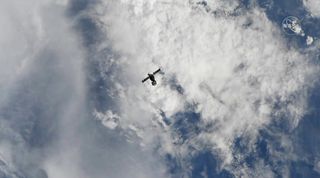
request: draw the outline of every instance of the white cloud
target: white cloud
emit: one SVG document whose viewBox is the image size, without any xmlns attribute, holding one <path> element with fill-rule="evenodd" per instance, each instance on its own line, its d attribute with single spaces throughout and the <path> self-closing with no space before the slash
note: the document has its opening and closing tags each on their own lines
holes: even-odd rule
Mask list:
<svg viewBox="0 0 320 178">
<path fill-rule="evenodd" d="M 303 0 L 304 5 L 307 7 L 310 12 L 312 16 L 316 16 L 316 17 L 320 16 L 320 1 L 316 0 Z"/>
<path fill-rule="evenodd" d="M 47 153 L 47 145 L 38 146 L 37 142 L 47 142 L 41 139 L 46 137 L 46 133 L 39 132 L 47 125 L 49 138 L 55 125 L 68 118 L 64 117 L 67 112 L 78 112 L 79 105 L 83 104 L 83 99 L 85 95 L 83 70 L 82 65 L 84 57 L 75 35 L 63 14 L 66 7 L 55 4 L 53 1 L 43 1 L 33 0 L 28 2 L 16 1 L 1 1 L 0 23 L 3 29 L 0 34 L 1 63 L 0 86 L 1 95 L 0 100 L 0 111 L 1 109 L 0 122 L 2 126 L 6 123 L 6 129 L 1 129 L 1 152 L 4 146 L 11 147 L 11 153 L 7 154 L 10 158 L 9 164 L 13 166 L 13 169 L 21 173 L 23 177 L 29 176 L 34 177 L 38 170 L 43 169 L 42 164 L 47 158 L 53 156 Z M 39 129 L 38 133 L 34 133 Z M 61 131 L 61 135 L 65 134 Z"/>
<path fill-rule="evenodd" d="M 320 162 L 317 158 L 316 161 L 315 161 L 313 170 L 314 170 L 319 173 L 320 173 Z"/>
<path fill-rule="evenodd" d="M 169 153 L 177 156 L 187 175 L 190 164 L 184 163 L 195 151 L 207 148 L 220 155 L 223 162 L 221 167 L 233 164 L 232 146 L 234 138 L 245 135 L 254 143 L 257 132 L 271 121 L 285 115 L 294 129 L 306 109 L 306 91 L 312 84 L 317 69 L 309 63 L 307 57 L 290 47 L 282 40 L 280 30 L 267 19 L 264 13 L 255 8 L 250 11 L 231 16 L 232 12 L 239 7 L 239 1 L 226 1 L 216 0 L 208 2 L 210 13 L 196 7 L 196 1 L 118 0 L 97 3 L 96 12 L 91 12 L 91 17 L 96 19 L 103 29 L 108 40 L 96 48 L 110 47 L 115 54 L 105 70 L 117 68 L 109 78 L 111 82 L 107 92 L 119 107 L 112 111 L 107 108 L 105 113 L 94 111 L 94 115 L 102 124 L 112 129 L 100 133 L 87 119 L 92 113 L 87 107 L 86 71 L 84 68 L 85 56 L 81 41 L 72 27 L 74 22 L 68 19 L 64 15 L 68 1 L 47 0 L 47 1 L 34 0 L 26 2 L 4 0 L 0 4 L 0 24 L 2 28 L 0 35 L 0 109 L 7 114 L 0 114 L 1 137 L 7 140 L 0 140 L 0 153 L 5 154 L 7 164 L 12 165 L 11 170 L 21 169 L 25 171 L 31 163 L 36 165 L 31 168 L 44 169 L 52 178 L 111 177 L 167 177 L 163 163 L 148 151 L 160 144 L 159 155 Z M 53 120 L 55 132 L 54 141 L 48 141 L 50 146 L 29 151 L 26 141 L 21 134 L 19 128 L 28 133 L 32 133 L 32 125 L 36 125 L 33 108 L 40 108 L 42 121 Z M 194 134 L 181 145 L 181 138 L 176 129 L 164 121 L 160 114 L 164 112 L 169 122 L 175 122 L 175 114 L 186 111 L 186 105 L 195 106 L 194 110 L 201 115 L 200 134 Z M 246 176 L 261 175 L 273 176 L 271 168 L 260 161 L 253 170 L 242 166 L 240 170 L 231 170 Z M 145 75 L 161 66 L 165 74 L 156 76 L 158 84 L 155 88 L 148 83 L 140 84 Z M 123 129 L 130 142 L 124 142 L 121 134 L 117 133 L 115 128 Z M 183 95 L 172 88 L 172 80 L 183 88 Z M 290 143 L 282 140 L 283 147 L 290 147 Z M 140 140 L 143 147 L 136 147 Z M 222 12 L 215 16 L 212 12 Z M 207 129 L 210 124 L 214 127 Z M 35 171 L 28 173 L 33 175 Z"/>
<path fill-rule="evenodd" d="M 311 45 L 312 44 L 314 40 L 313 37 L 309 36 L 307 36 L 306 43 L 307 45 Z"/>
<path fill-rule="evenodd" d="M 264 13 L 255 8 L 237 16 L 217 16 L 205 12 L 184 1 L 142 1 L 128 0 L 124 1 L 109 1 L 98 5 L 100 10 L 102 5 L 106 9 L 104 15 L 95 15 L 96 20 L 104 24 L 106 35 L 111 42 L 111 48 L 120 56 L 118 66 L 122 71 L 113 75 L 122 87 L 123 95 L 116 100 L 119 104 L 121 122 L 120 127 L 125 128 L 133 124 L 137 125 L 143 133 L 144 143 L 157 142 L 159 136 L 163 138 L 163 150 L 182 156 L 188 156 L 189 152 L 185 149 L 189 146 L 202 147 L 204 143 L 212 146 L 212 150 L 220 152 L 225 165 L 232 163 L 231 146 L 235 137 L 245 134 L 254 139 L 260 129 L 282 115 L 286 115 L 293 128 L 297 125 L 306 108 L 306 89 L 312 85 L 314 75 L 317 69 L 309 63 L 308 58 L 293 48 L 289 48 L 282 38 L 280 30 L 269 21 Z M 167 113 L 170 120 L 174 120 L 174 114 L 183 111 L 186 103 L 197 103 L 196 111 L 200 113 L 203 125 L 214 123 L 216 127 L 210 132 L 203 132 L 187 141 L 188 145 L 173 146 L 175 129 L 168 127 L 161 128 L 159 113 L 159 109 Z M 164 76 L 155 76 L 160 84 L 155 87 L 139 83 L 146 74 L 159 66 L 166 72 Z M 237 3 L 226 3 L 216 0 L 209 3 L 219 6 L 214 8 L 221 10 L 231 11 L 237 7 Z M 175 76 L 177 83 L 184 88 L 184 96 L 169 87 L 167 81 Z"/>
<path fill-rule="evenodd" d="M 93 119 L 92 112 L 88 108 L 86 78 L 87 71 L 84 67 L 86 56 L 79 34 L 73 27 L 76 19 L 68 19 L 66 15 L 68 1 L 45 0 L 32 0 L 27 2 L 15 0 L 5 0 L 0 2 L 0 24 L 2 29 L 0 33 L 0 146 L 0 154 L 5 155 L 5 160 L 10 167 L 1 167 L 3 172 L 13 170 L 19 172 L 21 177 L 30 177 L 39 178 L 37 175 L 44 171 L 51 178 L 101 178 L 107 176 L 111 178 L 136 177 L 166 177 L 162 163 L 147 150 L 141 150 L 137 145 L 125 142 L 120 133 L 100 131 Z"/>
<path fill-rule="evenodd" d="M 94 111 L 93 115 L 99 120 L 101 121 L 103 125 L 111 129 L 115 129 L 117 127 L 120 117 L 116 114 L 114 114 L 111 110 L 107 110 L 109 111 L 106 111 L 106 113 L 102 113 L 97 111 Z"/>
</svg>

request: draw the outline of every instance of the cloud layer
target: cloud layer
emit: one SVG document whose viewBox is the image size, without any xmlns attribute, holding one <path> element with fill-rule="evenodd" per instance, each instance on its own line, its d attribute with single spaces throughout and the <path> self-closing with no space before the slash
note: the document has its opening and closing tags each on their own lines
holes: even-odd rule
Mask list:
<svg viewBox="0 0 320 178">
<path fill-rule="evenodd" d="M 190 177 L 191 162 L 194 155 L 203 152 L 208 152 L 218 156 L 218 170 L 226 169 L 238 176 L 254 177 L 258 175 L 274 176 L 269 165 L 262 161 L 253 168 L 239 165 L 236 160 L 241 158 L 243 153 L 237 153 L 234 149 L 235 140 L 241 136 L 247 140 L 249 152 L 254 151 L 259 131 L 274 121 L 285 120 L 289 125 L 289 129 L 295 128 L 307 110 L 306 98 L 308 89 L 313 85 L 318 70 L 309 59 L 307 55 L 286 44 L 280 29 L 267 19 L 266 15 L 257 7 L 245 7 L 238 1 L 228 1 L 140 0 L 82 1 L 48 0 L 44 1 L 36 0 L 25 2 L 4 0 L 0 4 L 0 24 L 2 28 L 0 37 L 0 172 L 9 177 L 56 178 L 151 177 L 174 177 L 163 160 L 169 155 L 177 161 L 182 169 L 178 177 Z M 140 80 L 160 66 L 164 74 L 156 75 L 158 84 L 155 88 L 147 82 L 142 84 Z M 282 143 L 289 149 L 290 143 L 284 138 Z M 98 30 L 94 34 L 89 27 L 90 23 Z M 71 15 L 71 7 L 79 10 Z M 98 39 L 89 43 L 87 38 Z M 76 28 L 82 23 L 83 29 Z M 81 3 L 90 5 L 80 7 Z M 96 89 L 102 91 L 98 96 Z"/>
<path fill-rule="evenodd" d="M 144 144 L 159 143 L 163 154 L 168 153 L 182 157 L 188 157 L 193 152 L 188 148 L 210 148 L 212 152 L 219 153 L 224 165 L 228 165 L 233 162 L 232 147 L 234 139 L 244 135 L 252 139 L 253 144 L 259 130 L 273 121 L 282 118 L 287 118 L 291 128 L 295 128 L 306 111 L 306 96 L 308 87 L 312 86 L 317 69 L 311 64 L 307 57 L 286 44 L 281 35 L 281 31 L 267 19 L 265 14 L 256 7 L 245 9 L 238 3 L 215 1 L 206 4 L 193 1 L 162 1 L 125 0 L 121 1 L 110 1 L 99 4 L 92 15 L 102 27 L 108 40 L 108 45 L 118 57 L 111 61 L 120 69 L 112 74 L 114 85 L 119 93 L 114 97 L 118 104 L 120 120 L 119 127 L 130 130 L 133 126 Z M 184 111 L 191 105 L 194 111 L 200 114 L 199 132 L 180 145 L 175 144 L 181 137 L 173 126 L 166 123 L 164 119 L 168 119 L 171 123 L 175 123 L 176 115 Z M 158 76 L 159 84 L 156 88 L 147 84 L 141 85 L 140 80 L 149 72 L 156 69 L 160 66 L 166 75 Z M 173 85 L 180 86 L 183 90 L 183 94 L 175 89 Z"/>
<path fill-rule="evenodd" d="M 307 7 L 313 17 L 314 16 L 319 17 L 320 15 L 320 2 L 316 0 L 303 0 L 304 5 Z"/>
<path fill-rule="evenodd" d="M 67 17 L 68 7 L 74 2 L 48 0 L 44 1 L 36 0 L 25 2 L 3 0 L 0 4 L 0 22 L 2 29 L 0 36 L 0 128 L 0 157 L 1 164 L 0 175 L 5 177 L 60 178 L 95 178 L 110 177 L 114 178 L 133 177 L 161 177 L 166 173 L 160 161 L 148 150 L 142 150 L 134 143 L 126 142 L 121 133 L 109 132 L 95 120 L 88 100 L 87 72 L 87 56 L 82 36 L 74 29 L 77 17 Z"/>
</svg>

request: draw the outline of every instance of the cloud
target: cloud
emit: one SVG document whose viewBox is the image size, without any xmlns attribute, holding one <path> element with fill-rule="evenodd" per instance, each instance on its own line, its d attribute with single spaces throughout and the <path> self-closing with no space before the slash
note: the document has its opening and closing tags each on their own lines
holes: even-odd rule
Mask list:
<svg viewBox="0 0 320 178">
<path fill-rule="evenodd" d="M 320 2 L 316 0 L 303 0 L 304 5 L 307 7 L 311 14 L 311 15 L 316 17 L 320 16 Z"/>
<path fill-rule="evenodd" d="M 56 178 L 96 178 L 109 177 L 114 178 L 121 177 L 165 177 L 165 170 L 157 157 L 152 156 L 151 150 L 143 150 L 134 143 L 129 143 L 119 132 L 102 129 L 100 123 L 97 123 L 89 106 L 87 79 L 89 71 L 86 67 L 86 46 L 83 46 L 82 36 L 74 27 L 78 17 L 66 17 L 70 1 L 42 0 L 33 0 L 26 2 L 3 0 L 0 4 L 0 22 L 2 29 L 0 35 L 0 128 L 0 149 L 1 161 L 5 161 L 7 166 L 1 166 L 0 172 L 9 177 Z"/>
<path fill-rule="evenodd" d="M 308 87 L 312 86 L 317 69 L 306 56 L 295 49 L 287 45 L 281 35 L 281 30 L 268 20 L 265 14 L 256 7 L 252 7 L 247 11 L 242 11 L 238 3 L 224 3 L 220 1 L 212 1 L 208 6 L 214 11 L 208 12 L 203 10 L 201 5 L 182 1 L 147 1 L 128 0 L 124 1 L 115 1 L 101 2 L 92 16 L 100 24 L 107 38 L 108 47 L 118 56 L 116 65 L 119 70 L 112 73 L 113 82 L 121 87 L 121 95 L 115 97 L 120 111 L 116 113 L 121 117 L 119 127 L 127 130 L 133 125 L 138 128 L 143 142 L 147 145 L 161 144 L 162 154 L 168 153 L 182 157 L 188 157 L 191 151 L 187 148 L 193 147 L 201 149 L 210 147 L 213 152 L 219 153 L 223 161 L 222 167 L 232 163 L 232 145 L 235 138 L 244 135 L 250 138 L 254 141 L 259 131 L 272 121 L 285 117 L 290 124 L 290 128 L 295 128 L 306 111 L 306 94 Z M 193 109 L 201 115 L 200 133 L 186 141 L 186 144 L 174 144 L 180 136 L 172 125 L 163 124 L 162 111 L 173 124 L 177 113 L 185 112 L 187 106 L 194 105 Z M 155 87 L 139 83 L 145 74 L 157 68 L 159 65 L 166 74 L 155 76 L 160 84 Z M 172 89 L 169 81 L 173 79 L 183 88 L 183 94 Z M 217 9 L 228 13 L 213 13 Z M 206 128 L 211 125 L 213 127 L 209 132 Z M 238 13 L 232 13 L 236 8 Z"/>
<path fill-rule="evenodd" d="M 57 4 L 53 1 L 40 1 L 34 0 L 29 2 L 7 1 L 1 1 L 1 23 L 4 29 L 0 34 L 1 54 L 1 91 L 0 108 L 1 112 L 0 119 L 1 125 L 6 128 L 1 130 L 1 142 L 3 147 L 9 147 L 12 151 L 3 155 L 9 160 L 9 164 L 23 177 L 37 177 L 43 175 L 43 164 L 47 158 L 53 156 L 47 153 L 50 146 L 55 145 L 55 139 L 63 134 L 60 130 L 59 124 L 65 119 L 69 112 L 78 112 L 79 105 L 83 104 L 84 90 L 84 78 L 82 65 L 83 63 L 83 54 L 75 36 L 72 31 L 71 27 L 63 16 L 64 7 Z"/>
<path fill-rule="evenodd" d="M 258 132 L 273 121 L 285 118 L 292 128 L 296 127 L 307 108 L 306 100 L 307 90 L 315 81 L 315 75 L 318 71 L 305 54 L 286 44 L 281 35 L 281 30 L 269 21 L 264 13 L 258 7 L 251 7 L 244 12 L 239 1 L 210 1 L 206 5 L 197 1 L 121 0 L 95 2 L 77 15 L 66 17 L 67 8 L 75 2 L 47 0 L 46 1 L 34 0 L 28 3 L 6 0 L 1 2 L 0 11 L 0 22 L 2 29 L 0 36 L 0 127 L 0 147 L 1 159 L 7 166 L 0 167 L 8 174 L 19 177 L 87 178 L 120 177 L 168 177 L 165 163 L 157 156 L 172 155 L 178 160 L 184 175 L 190 173 L 191 157 L 197 153 L 208 149 L 222 161 L 218 168 L 230 170 L 237 175 L 265 175 L 274 176 L 269 165 L 260 160 L 253 169 L 244 166 L 237 169 L 235 158 L 233 147 L 235 138 L 245 137 L 249 144 L 255 144 Z M 99 86 L 89 86 L 88 78 L 91 72 L 86 66 L 98 61 L 98 75 L 104 79 L 105 90 L 104 95 L 115 105 L 91 109 L 91 89 Z M 84 17 L 94 21 L 102 36 L 100 40 L 91 46 L 84 46 L 85 38 L 73 27 Z M 165 74 L 155 76 L 159 84 L 155 87 L 141 81 L 145 75 L 159 67 Z M 282 144 L 289 149 L 290 143 L 284 138 Z M 271 149 L 272 155 L 279 158 L 278 153 Z M 92 35 L 89 30 L 86 35 Z"/>
<path fill-rule="evenodd" d="M 114 114 L 111 110 L 107 110 L 109 111 L 106 111 L 106 113 L 102 113 L 97 111 L 94 111 L 93 115 L 99 120 L 101 121 L 103 125 L 111 129 L 115 129 L 117 126 L 118 125 L 117 122 L 119 122 L 120 117 L 116 114 Z"/>
</svg>

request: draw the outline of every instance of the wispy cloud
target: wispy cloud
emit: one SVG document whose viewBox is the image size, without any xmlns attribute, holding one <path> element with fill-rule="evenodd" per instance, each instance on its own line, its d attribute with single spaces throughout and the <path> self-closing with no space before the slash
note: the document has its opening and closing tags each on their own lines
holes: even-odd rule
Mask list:
<svg viewBox="0 0 320 178">
<path fill-rule="evenodd" d="M 6 128 L 1 130 L 1 140 L 2 146 L 9 147 L 11 152 L 4 153 L 4 159 L 9 160 L 9 164 L 23 177 L 36 177 L 40 174 L 46 174 L 43 164 L 53 155 L 49 154 L 50 147 L 57 144 L 56 139 L 65 134 L 64 130 L 68 130 L 68 126 L 60 125 L 64 122 L 64 124 L 72 124 L 70 118 L 74 118 L 83 105 L 85 96 L 83 68 L 84 56 L 76 36 L 71 29 L 71 25 L 63 15 L 65 7 L 52 1 L 42 1 L 34 0 L 29 2 L 11 1 L 1 1 L 1 26 L 5 29 L 0 33 L 1 53 L 1 79 L 0 84 L 1 88 L 0 109 L 1 126 Z"/>
</svg>

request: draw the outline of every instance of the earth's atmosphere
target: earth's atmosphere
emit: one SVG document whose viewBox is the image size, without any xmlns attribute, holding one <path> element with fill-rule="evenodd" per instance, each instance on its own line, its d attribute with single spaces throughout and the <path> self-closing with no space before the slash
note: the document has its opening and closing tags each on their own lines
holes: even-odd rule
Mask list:
<svg viewBox="0 0 320 178">
<path fill-rule="evenodd" d="M 0 178 L 241 178 L 320 178 L 320 80 L 320 0 L 314 0 L 68 0 L 0 0 Z M 153 87 L 149 81 L 142 83 L 142 79 L 159 68 L 161 72 L 155 75 L 158 84 Z"/>
</svg>

